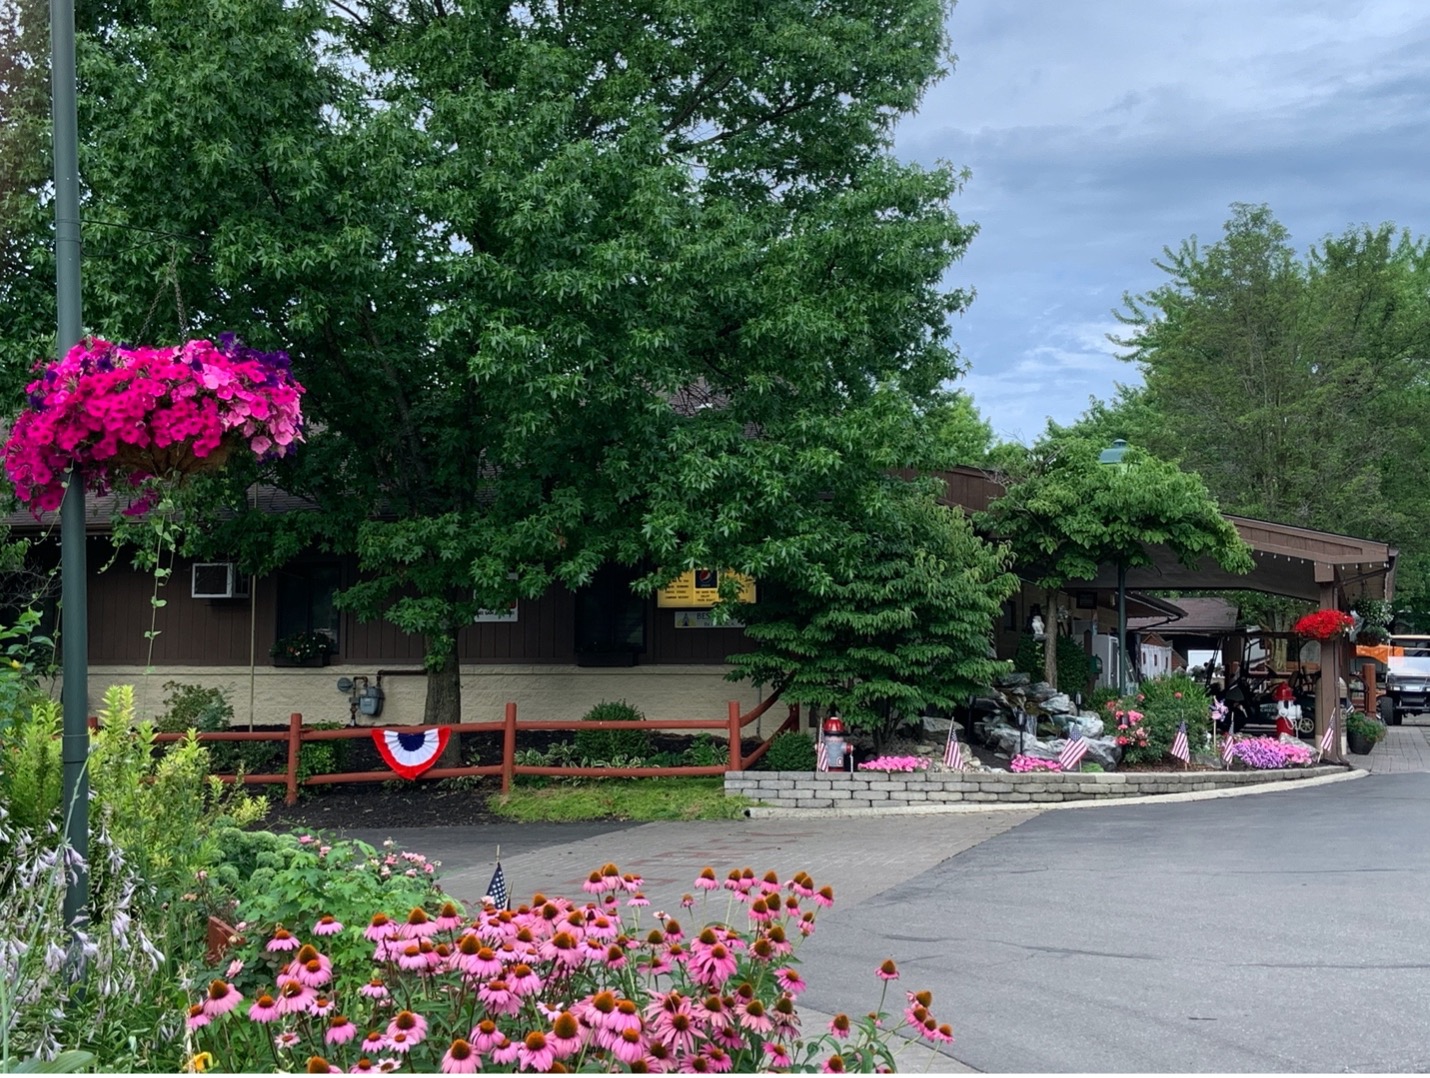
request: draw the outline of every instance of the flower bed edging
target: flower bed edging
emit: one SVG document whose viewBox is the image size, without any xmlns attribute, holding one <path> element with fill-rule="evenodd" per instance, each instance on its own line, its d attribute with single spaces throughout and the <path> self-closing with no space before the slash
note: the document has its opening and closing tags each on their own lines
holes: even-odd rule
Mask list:
<svg viewBox="0 0 1430 1078">
<path fill-rule="evenodd" d="M 1161 794 L 1211 791 L 1298 781 L 1347 773 L 1342 765 L 1321 765 L 1312 767 L 1269 771 L 1129 772 L 1096 773 L 924 772 L 891 774 L 868 772 L 741 771 L 725 774 L 725 793 L 746 797 L 765 806 L 782 809 L 906 809 L 964 802 L 1043 804 L 1068 801 L 1096 801 Z"/>
</svg>

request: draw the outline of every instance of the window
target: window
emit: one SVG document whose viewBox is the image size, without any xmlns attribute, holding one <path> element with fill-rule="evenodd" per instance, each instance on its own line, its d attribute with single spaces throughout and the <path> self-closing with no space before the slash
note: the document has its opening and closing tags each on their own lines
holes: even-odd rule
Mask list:
<svg viewBox="0 0 1430 1078">
<path fill-rule="evenodd" d="M 334 596 L 341 586 L 341 566 L 336 562 L 315 562 L 294 563 L 279 571 L 277 579 L 277 639 L 282 639 L 302 632 L 318 632 L 327 636 L 330 642 L 330 653 L 338 654 L 340 642 L 340 614 L 334 602 Z"/>
<path fill-rule="evenodd" d="M 634 665 L 638 655 L 646 651 L 646 599 L 633 593 L 630 586 L 638 571 L 624 566 L 606 566 L 596 572 L 590 584 L 578 590 L 575 597 L 575 649 L 578 665 Z"/>
</svg>

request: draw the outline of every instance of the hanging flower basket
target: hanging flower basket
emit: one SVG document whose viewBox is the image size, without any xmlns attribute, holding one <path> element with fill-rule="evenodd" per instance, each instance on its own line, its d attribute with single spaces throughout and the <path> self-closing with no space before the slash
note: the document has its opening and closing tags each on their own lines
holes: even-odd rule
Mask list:
<svg viewBox="0 0 1430 1078">
<path fill-rule="evenodd" d="M 88 490 L 99 495 L 152 480 L 179 483 L 192 476 L 221 469 L 237 451 L 250 451 L 261 459 L 283 458 L 303 439 L 300 398 L 305 389 L 293 379 L 286 352 L 263 353 L 249 348 L 227 333 L 216 343 L 198 338 L 170 348 L 118 346 L 96 337 L 77 344 L 63 359 L 41 367 L 41 376 L 27 387 L 27 404 L 16 419 L 4 447 L 5 469 L 19 498 L 37 514 L 59 508 L 68 471 L 76 468 Z M 141 498 L 140 512 L 149 504 Z"/>
<path fill-rule="evenodd" d="M 1354 624 L 1354 619 L 1349 615 L 1338 610 L 1322 609 L 1303 616 L 1293 625 L 1293 632 L 1302 637 L 1324 642 L 1348 635 Z"/>
</svg>

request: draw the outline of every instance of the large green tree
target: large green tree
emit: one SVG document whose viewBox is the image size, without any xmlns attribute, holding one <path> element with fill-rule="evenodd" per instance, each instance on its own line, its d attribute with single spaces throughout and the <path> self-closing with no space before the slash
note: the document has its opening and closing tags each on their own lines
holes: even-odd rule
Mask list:
<svg viewBox="0 0 1430 1078">
<path fill-rule="evenodd" d="M 1017 578 L 1008 570 L 1006 554 L 984 543 L 961 511 L 939 504 L 928 482 L 888 478 L 861 497 L 830 509 L 827 517 L 841 539 L 810 567 L 825 578 L 816 584 L 806 574 L 781 574 L 763 581 L 758 604 L 737 607 L 755 648 L 732 659 L 732 678 L 741 677 L 782 690 L 787 699 L 836 707 L 854 726 L 871 731 L 881 746 L 901 722 L 929 707 L 950 710 L 992 679 L 1005 665 L 990 656 L 991 632 L 1004 600 L 1016 590 Z"/>
<path fill-rule="evenodd" d="M 973 234 L 950 209 L 960 176 L 896 162 L 890 133 L 948 61 L 940 0 L 635 0 L 517 3 L 446 0 L 95 0 L 82 8 L 80 69 L 87 327 L 120 339 L 235 330 L 257 346 L 289 349 L 311 422 L 304 452 L 274 469 L 231 469 L 225 500 L 236 510 L 260 476 L 307 500 L 307 511 L 215 518 L 200 538 L 261 572 L 311 546 L 360 555 L 364 576 L 342 599 L 364 617 L 382 616 L 427 640 L 429 721 L 458 716 L 457 634 L 477 609 L 587 581 L 603 563 L 636 566 L 646 588 L 689 566 L 715 565 L 819 586 L 819 564 L 840 541 L 825 502 L 861 499 L 887 469 L 925 464 L 927 420 L 957 370 L 946 321 L 967 299 L 940 283 Z M 24 283 L 50 276 L 45 229 L 31 227 L 20 273 L 0 281 L 0 305 L 23 312 L 0 329 L 8 359 L 45 354 L 41 292 Z"/>
<path fill-rule="evenodd" d="M 1253 567 L 1250 551 L 1233 526 L 1221 514 L 1200 478 L 1137 447 L 1129 447 L 1118 465 L 1100 463 L 1101 443 L 1064 433 L 1049 434 L 1028 450 L 1022 468 L 1012 476 L 1007 492 L 976 518 L 980 527 L 1009 546 L 1020 574 L 1049 592 L 1045 671 L 1048 682 L 1056 684 L 1055 620 L 1052 593 L 1073 581 L 1093 579 L 1106 564 L 1134 568 L 1153 564 L 1150 546 L 1165 546 L 1189 567 L 1208 557 L 1229 570 L 1247 572 Z"/>
<path fill-rule="evenodd" d="M 1122 318 L 1132 331 L 1119 341 L 1146 381 L 1145 392 L 1124 394 L 1110 409 L 1094 409 L 1091 428 L 1107 432 L 1112 417 L 1140 427 L 1136 440 L 1198 472 L 1227 511 L 1288 523 L 1391 540 L 1409 553 L 1405 584 L 1422 579 L 1430 501 L 1425 417 L 1430 400 L 1430 249 L 1389 225 L 1354 228 L 1327 238 L 1299 257 L 1284 227 L 1265 206 L 1236 205 L 1220 240 L 1205 247 L 1189 239 L 1157 263 L 1169 279 L 1145 295 L 1127 298 Z"/>
</svg>

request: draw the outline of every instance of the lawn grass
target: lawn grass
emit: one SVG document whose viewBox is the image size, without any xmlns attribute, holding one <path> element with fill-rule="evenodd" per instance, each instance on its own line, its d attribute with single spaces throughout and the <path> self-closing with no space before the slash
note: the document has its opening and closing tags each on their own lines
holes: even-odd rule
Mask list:
<svg viewBox="0 0 1430 1078">
<path fill-rule="evenodd" d="M 543 787 L 517 785 L 508 796 L 494 795 L 488 800 L 488 809 L 497 815 L 520 822 L 568 822 L 609 819 L 646 821 L 667 820 L 737 819 L 752 802 L 745 798 L 725 796 L 722 777 L 704 778 L 650 778 L 593 780 L 580 782 L 555 782 Z"/>
</svg>

